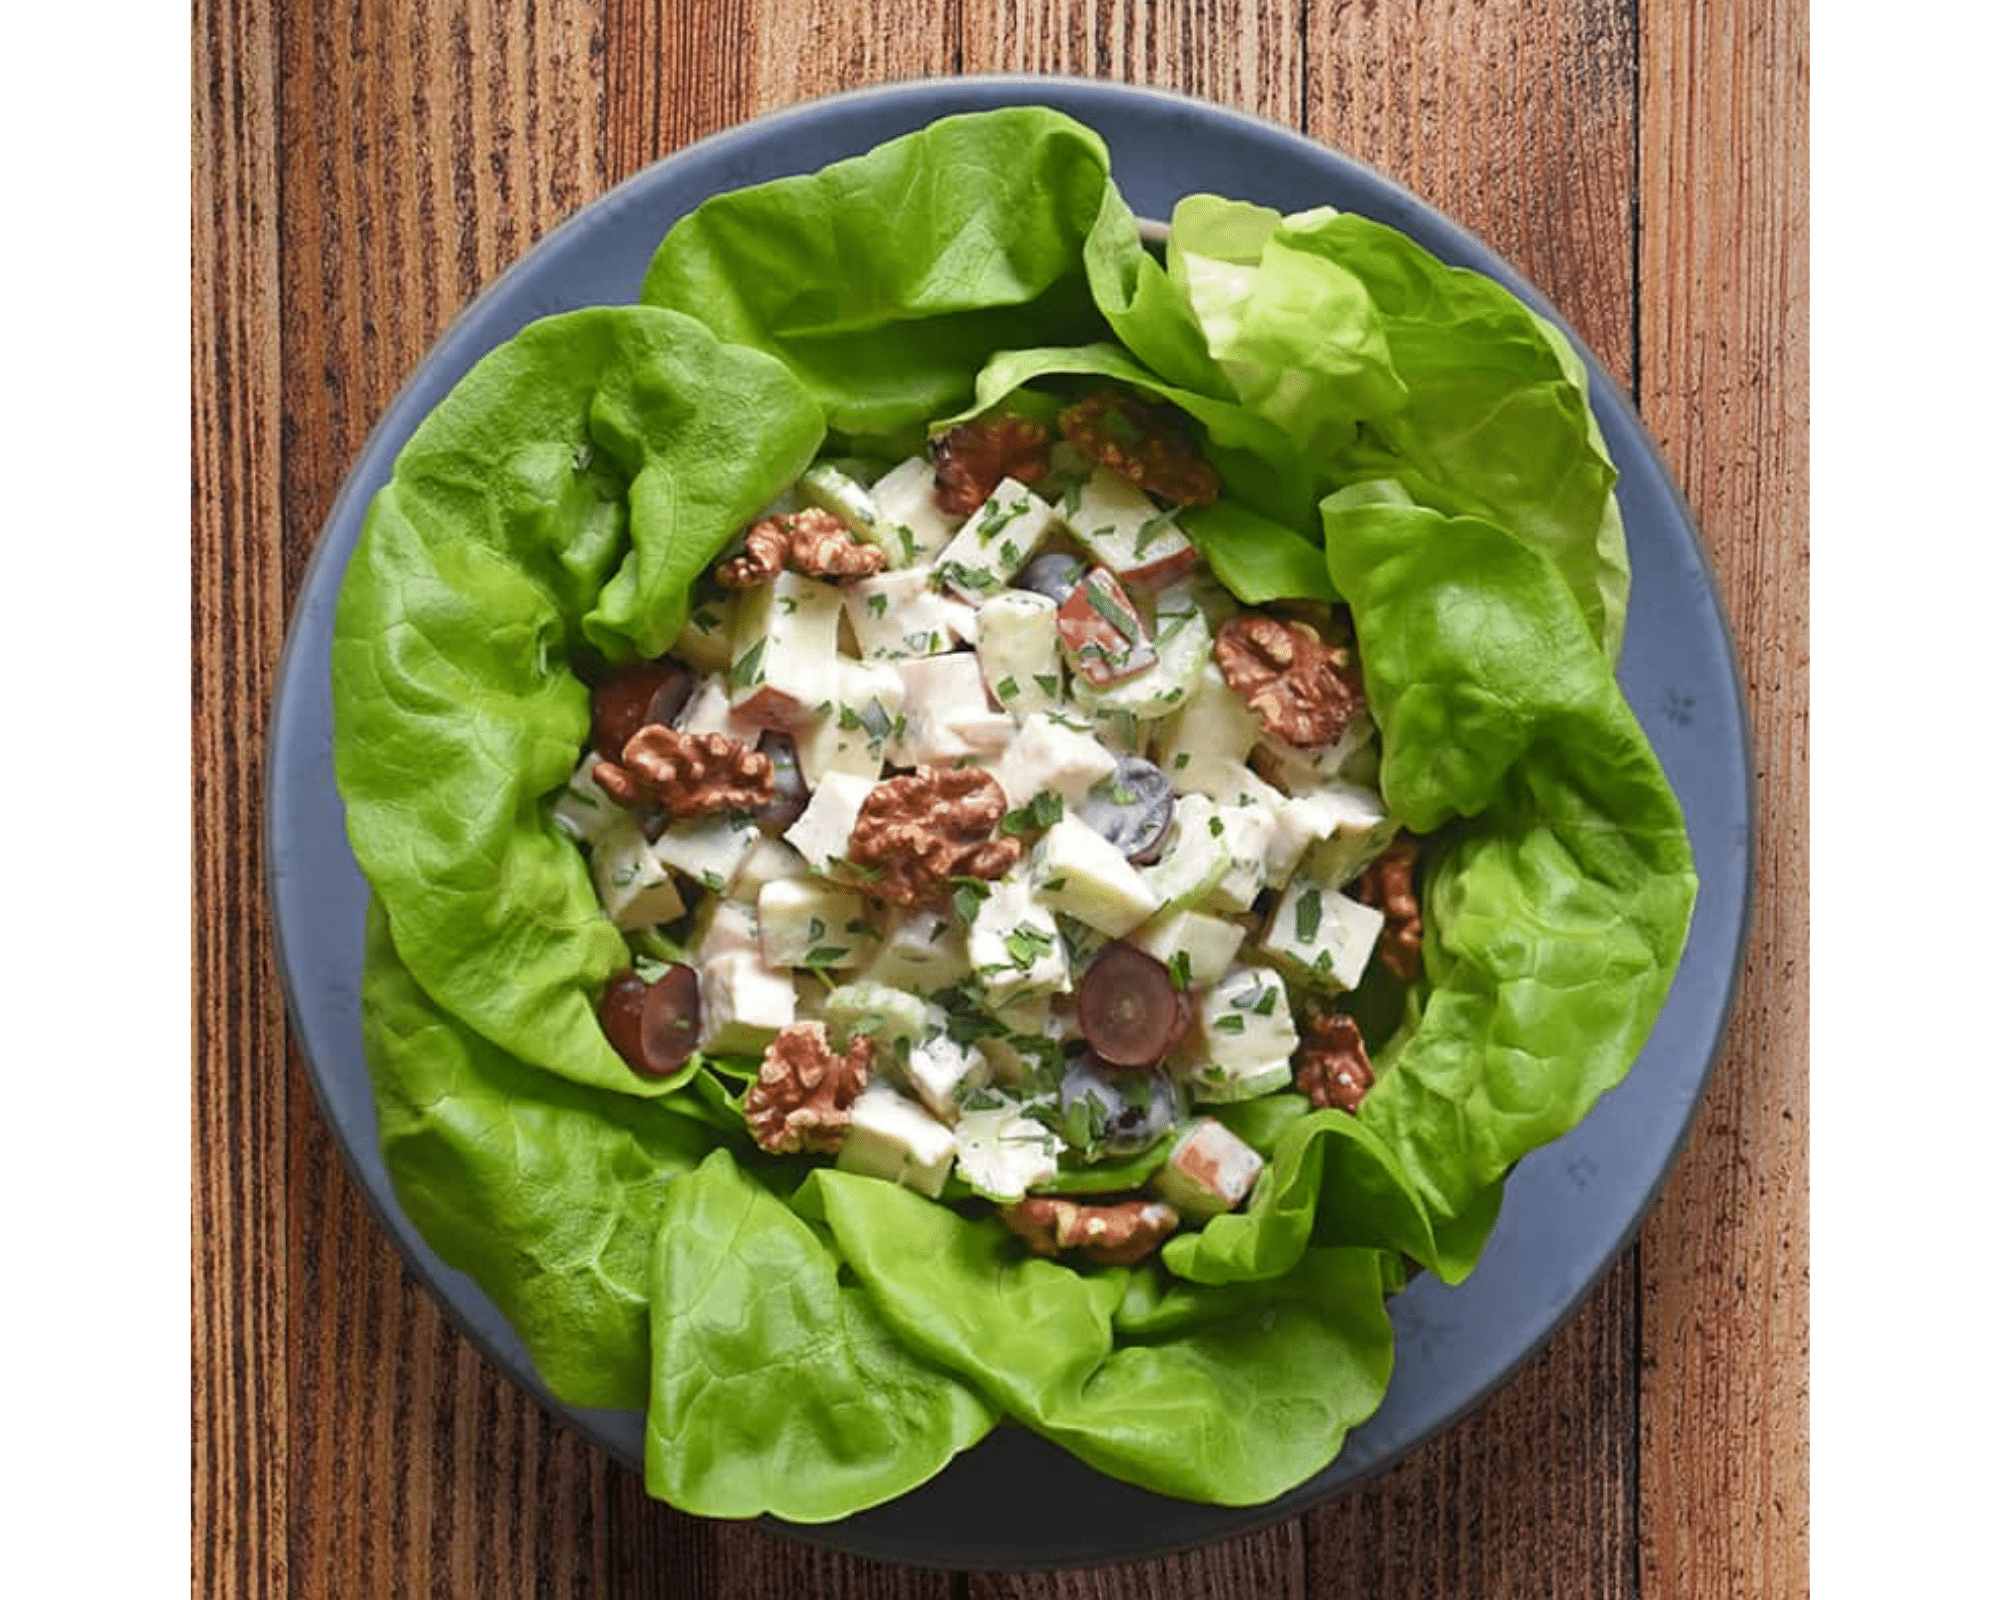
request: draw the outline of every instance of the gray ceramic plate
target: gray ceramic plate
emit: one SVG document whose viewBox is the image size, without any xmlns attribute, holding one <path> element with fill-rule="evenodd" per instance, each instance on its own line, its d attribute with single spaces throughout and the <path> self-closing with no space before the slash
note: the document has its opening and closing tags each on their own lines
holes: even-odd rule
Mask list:
<svg viewBox="0 0 2000 1600">
<path fill-rule="evenodd" d="M 1620 678 L 1685 808 L 1702 885 L 1687 953 L 1652 1037 L 1630 1076 L 1571 1135 L 1520 1164 L 1481 1266 L 1456 1290 L 1423 1278 L 1393 1302 L 1397 1367 L 1384 1404 L 1325 1472 L 1277 1501 L 1247 1510 L 1191 1505 L 1111 1481 L 1019 1428 L 1003 1428 L 903 1499 L 832 1525 L 787 1532 L 876 1558 L 969 1569 L 1079 1564 L 1144 1556 L 1232 1535 L 1300 1511 L 1383 1467 L 1479 1404 L 1550 1337 L 1632 1236 L 1684 1142 L 1731 1004 L 1748 917 L 1752 804 L 1745 715 L 1730 636 L 1692 522 L 1636 416 L 1593 360 L 1597 414 L 1622 476 L 1618 492 L 1630 540 L 1634 594 Z M 1445 260 L 1489 273 L 1549 315 L 1547 303 L 1477 240 L 1371 170 L 1283 129 L 1215 106 L 1154 91 L 1065 79 L 1010 77 L 918 82 L 856 92 L 774 114 L 703 141 L 635 176 L 557 229 L 482 294 L 419 366 L 368 441 L 327 520 L 292 624 L 273 719 L 268 796 L 269 885 L 291 1014 L 331 1127 L 386 1229 L 470 1337 L 506 1373 L 616 1458 L 636 1467 L 642 1452 L 642 1415 L 560 1407 L 537 1382 L 522 1346 L 477 1286 L 434 1256 L 397 1207 L 381 1162 L 361 1045 L 357 994 L 366 890 L 349 851 L 331 769 L 328 671 L 332 605 L 369 501 L 417 424 L 479 357 L 537 317 L 586 305 L 634 301 L 654 245 L 673 222 L 715 192 L 817 168 L 951 113 L 1019 102 L 1047 103 L 1091 124 L 1109 143 L 1115 178 L 1140 216 L 1166 217 L 1181 194 L 1205 190 L 1292 211 L 1326 203 L 1399 227 Z"/>
</svg>

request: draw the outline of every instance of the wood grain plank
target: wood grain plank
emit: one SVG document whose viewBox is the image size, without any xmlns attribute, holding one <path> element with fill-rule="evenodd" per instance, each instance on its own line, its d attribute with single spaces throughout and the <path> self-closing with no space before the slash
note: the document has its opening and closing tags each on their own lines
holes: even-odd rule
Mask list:
<svg viewBox="0 0 2000 1600">
<path fill-rule="evenodd" d="M 191 1079 L 192 1593 L 238 1600 L 286 1592 L 287 1286 L 278 1272 L 286 1217 L 284 1133 L 289 1086 L 271 1064 L 283 1059 L 283 1015 L 261 907 L 262 728 L 284 627 L 280 572 L 268 531 L 278 524 L 279 435 L 277 65 L 276 21 L 265 0 L 197 0 L 192 21 L 192 558 L 195 574 L 192 628 L 192 979 L 198 1002 Z"/>
<path fill-rule="evenodd" d="M 1305 1518 L 1310 1592 L 1317 1600 L 1374 1600 L 1381 1596 L 1460 1595 L 1502 1600 L 1515 1596 L 1630 1597 L 1634 1592 L 1634 1542 L 1630 1504 L 1635 1465 L 1633 1387 L 1633 1268 L 1628 1255 L 1544 1351 L 1475 1414 L 1375 1480 Z"/>
<path fill-rule="evenodd" d="M 1808 753 L 1807 16 L 1803 0 L 1642 5 L 1641 275 L 1649 285 L 1640 330 L 1642 411 L 1690 501 L 1717 564 L 1749 694 L 1758 794 L 1757 911 L 1737 1010 L 1689 1152 L 1643 1237 L 1645 1362 L 1641 1396 L 1641 1536 L 1646 1594 L 1807 1594 Z"/>
<path fill-rule="evenodd" d="M 868 84 L 953 73 L 959 62 L 960 5 L 957 0 L 890 0 L 862 9 L 837 0 L 755 0 L 752 10 L 754 70 L 749 81 L 747 114 L 755 114 Z"/>
<path fill-rule="evenodd" d="M 606 0 L 602 134 L 606 180 L 615 183 L 683 146 L 743 119 L 752 104 L 759 21 L 755 0 L 704 0 L 694 5 L 675 0 Z"/>
<path fill-rule="evenodd" d="M 1156 5 L 1141 0 L 996 0 L 988 5 L 967 5 L 964 15 L 964 72 L 1039 72 L 1102 78 L 1164 88 L 1217 101 L 1290 125 L 1298 122 L 1302 83 L 1301 8 L 1297 0 L 1261 4 L 1254 0 L 1180 0 Z"/>
<path fill-rule="evenodd" d="M 1368 162 L 1486 239 L 1543 291 L 1623 385 L 1632 383 L 1636 288 L 1633 267 L 1637 20 L 1624 0 L 1566 0 L 1546 6 L 1496 6 L 1461 0 L 1408 8 L 1358 0 L 1312 0 L 1306 11 L 1306 128 L 1316 137 Z M 1471 1418 L 1427 1445 L 1388 1475 L 1308 1517 L 1308 1564 L 1313 1594 L 1630 1595 L 1635 1565 L 1636 1265 L 1628 1252 L 1544 1353 Z"/>
<path fill-rule="evenodd" d="M 1274 1527 L 1214 1545 L 1155 1560 L 1114 1564 L 1082 1570 L 971 1576 L 967 1592 L 980 1600 L 1140 1600 L 1144 1597 L 1170 1597 L 1174 1600 L 1282 1600 L 1314 1593 L 1305 1583 L 1304 1523 L 1296 1517 Z"/>
<path fill-rule="evenodd" d="M 602 186 L 594 5 L 526 10 L 495 0 L 407 5 L 369 3 L 285 8 L 279 42 L 284 219 L 278 275 L 283 285 L 283 543 L 268 540 L 267 560 L 282 554 L 285 595 L 294 594 L 313 539 L 356 450 L 409 371 L 468 298 L 540 234 Z M 407 1274 L 346 1173 L 293 1060 L 285 1238 L 266 1263 L 284 1262 L 290 1308 L 291 1492 L 288 1550 L 292 1591 L 305 1595 L 600 1594 L 608 1555 L 600 1503 L 606 1463 L 489 1368 Z"/>
</svg>

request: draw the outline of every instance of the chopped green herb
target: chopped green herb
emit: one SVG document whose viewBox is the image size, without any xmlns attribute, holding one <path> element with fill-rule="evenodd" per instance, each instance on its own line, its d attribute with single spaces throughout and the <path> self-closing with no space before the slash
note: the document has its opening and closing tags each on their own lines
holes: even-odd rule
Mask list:
<svg viewBox="0 0 2000 1600">
<path fill-rule="evenodd" d="M 1020 927 L 1008 933 L 1004 941 L 1007 951 L 1015 966 L 1023 970 L 1029 969 L 1042 957 L 1054 950 L 1057 940 L 1045 931 L 1031 927 Z"/>
<path fill-rule="evenodd" d="M 1174 528 L 1178 510 L 1171 509 L 1144 520 L 1138 531 L 1134 548 L 1134 556 L 1143 555 L 1147 549 L 1170 529 Z"/>
<path fill-rule="evenodd" d="M 1121 608 L 1106 590 L 1105 584 L 1095 581 L 1098 575 L 1094 573 L 1086 579 L 1083 587 L 1086 601 L 1090 608 L 1114 628 L 1128 644 L 1137 647 L 1143 640 L 1142 628 L 1136 616 Z"/>
<path fill-rule="evenodd" d="M 1059 698 L 1061 689 L 1060 678 L 1059 674 L 1036 674 L 1034 680 L 1038 687 L 1047 695 L 1052 698 Z"/>
<path fill-rule="evenodd" d="M 1296 938 L 1301 942 L 1308 942 L 1315 938 L 1321 925 L 1323 910 L 1321 893 L 1317 888 L 1309 887 L 1301 891 L 1295 902 L 1295 922 Z"/>
<path fill-rule="evenodd" d="M 889 603 L 889 596 L 885 593 L 876 592 L 867 596 L 866 605 L 870 615 L 878 619 L 886 615 Z"/>
<path fill-rule="evenodd" d="M 1187 951 L 1174 951 L 1166 964 L 1169 976 L 1175 989 L 1185 991 L 1191 986 L 1191 960 Z"/>
<path fill-rule="evenodd" d="M 1232 1012 L 1212 1020 L 1210 1025 L 1215 1031 L 1236 1034 L 1245 1032 L 1246 1022 L 1242 1015 Z"/>
<path fill-rule="evenodd" d="M 767 640 L 760 637 L 735 661 L 731 668 L 730 681 L 731 688 L 739 690 L 748 687 L 757 680 Z"/>
</svg>

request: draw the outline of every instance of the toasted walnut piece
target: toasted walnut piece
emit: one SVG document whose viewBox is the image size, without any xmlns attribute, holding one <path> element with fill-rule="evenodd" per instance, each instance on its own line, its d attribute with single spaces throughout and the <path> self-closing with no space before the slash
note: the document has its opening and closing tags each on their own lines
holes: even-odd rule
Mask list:
<svg viewBox="0 0 2000 1600">
<path fill-rule="evenodd" d="M 723 563 L 716 571 L 716 581 L 726 589 L 746 589 L 768 582 L 784 569 L 790 547 L 790 534 L 782 517 L 760 520 L 746 533 L 744 553 Z"/>
<path fill-rule="evenodd" d="M 1202 455 L 1193 425 L 1186 415 L 1172 406 L 1150 403 L 1127 391 L 1102 389 L 1060 412 L 1057 423 L 1065 438 L 1089 456 L 1151 494 L 1177 504 L 1208 505 L 1216 501 L 1220 488 L 1218 476 Z"/>
<path fill-rule="evenodd" d="M 844 1052 L 833 1052 L 824 1023 L 804 1022 L 784 1027 L 766 1048 L 758 1077 L 745 1096 L 743 1112 L 756 1143 L 773 1153 L 837 1152 L 845 1140 L 851 1121 L 850 1107 L 870 1078 L 873 1060 L 873 1040 L 865 1034 L 855 1034 Z"/>
<path fill-rule="evenodd" d="M 1384 912 L 1385 922 L 1376 950 L 1385 968 L 1405 982 L 1414 982 L 1421 972 L 1423 928 L 1415 880 L 1418 851 L 1417 840 L 1404 832 L 1358 877 L 1355 898 Z"/>
<path fill-rule="evenodd" d="M 1294 1084 L 1317 1109 L 1336 1107 L 1355 1113 L 1375 1078 L 1357 1022 L 1344 1012 L 1322 1012 L 1303 1019 L 1304 1040 L 1295 1061 Z"/>
<path fill-rule="evenodd" d="M 770 581 L 787 567 L 806 576 L 839 580 L 875 574 L 882 570 L 886 557 L 881 549 L 858 542 L 836 515 L 816 506 L 761 520 L 746 533 L 744 553 L 722 564 L 716 571 L 717 582 L 729 589 L 747 589 Z"/>
<path fill-rule="evenodd" d="M 1010 477 L 1023 484 L 1033 484 L 1048 473 L 1049 430 L 1043 424 L 1024 417 L 1003 415 L 963 423 L 931 441 L 934 472 L 934 500 L 940 509 L 953 516 L 968 516 L 978 508 L 1003 478 Z"/>
<path fill-rule="evenodd" d="M 1151 1253 L 1177 1228 L 1180 1218 L 1174 1207 L 1160 1200 L 1135 1199 L 1094 1204 L 1057 1196 L 1032 1196 L 998 1209 L 998 1218 L 1036 1253 L 1049 1256 L 1074 1254 L 1099 1265 L 1132 1265 Z"/>
<path fill-rule="evenodd" d="M 1005 793 L 993 775 L 976 768 L 926 768 L 876 784 L 866 796 L 850 834 L 847 855 L 865 879 L 865 893 L 905 908 L 944 902 L 953 878 L 998 879 L 1018 861 L 1022 844 L 1016 836 L 991 837 L 1007 808 Z"/>
<path fill-rule="evenodd" d="M 1225 622 L 1214 639 L 1213 655 L 1226 681 L 1259 717 L 1269 735 L 1297 748 L 1322 746 L 1337 741 L 1362 703 L 1352 651 L 1328 647 L 1310 626 L 1257 613 L 1244 613 Z"/>
<path fill-rule="evenodd" d="M 684 733 L 657 723 L 641 728 L 626 744 L 617 765 L 602 762 L 592 774 L 607 793 L 629 805 L 641 800 L 655 802 L 671 816 L 681 818 L 722 811 L 754 811 L 768 803 L 775 792 L 772 759 L 739 740 L 722 733 Z"/>
<path fill-rule="evenodd" d="M 793 570 L 809 577 L 839 580 L 873 575 L 883 570 L 886 554 L 881 548 L 859 542 L 834 513 L 811 506 L 786 517 L 790 535 L 789 564 Z"/>
</svg>

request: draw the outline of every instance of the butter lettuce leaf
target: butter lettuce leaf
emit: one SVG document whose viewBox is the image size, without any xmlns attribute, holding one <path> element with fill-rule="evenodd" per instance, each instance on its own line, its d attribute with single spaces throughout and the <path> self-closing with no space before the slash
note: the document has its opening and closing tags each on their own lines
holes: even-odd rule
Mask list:
<svg viewBox="0 0 2000 1600">
<path fill-rule="evenodd" d="M 826 1522 L 894 1497 L 924 1481 L 991 1429 L 996 1413 L 977 1393 L 897 1340 L 866 1293 L 841 1281 L 840 1261 L 824 1237 L 720 1150 L 666 1192 L 660 1209 L 652 1277 L 652 1387 L 646 1422 L 645 1473 L 649 1492 L 699 1516 L 740 1517 L 770 1514 L 801 1523 Z"/>
<path fill-rule="evenodd" d="M 689 584 L 749 517 L 804 470 L 824 433 L 817 411 L 798 383 L 770 356 L 721 344 L 701 324 L 661 310 L 627 308 L 578 311 L 534 323 L 478 363 L 415 432 L 373 502 L 338 598 L 333 636 L 334 764 L 356 860 L 389 915 L 398 949 L 421 985 L 449 1011 L 519 1059 L 575 1080 L 632 1094 L 663 1094 L 676 1085 L 635 1076 L 605 1042 L 593 1008 L 604 981 L 629 961 L 623 939 L 601 910 L 581 852 L 544 814 L 543 798 L 565 783 L 588 736 L 588 690 L 571 668 L 572 651 L 585 643 L 613 656 L 653 656 L 673 640 L 687 617 Z"/>
<path fill-rule="evenodd" d="M 1318 1472 L 1337 1454 L 1348 1431 L 1378 1408 L 1388 1380 L 1393 1352 L 1380 1253 L 1369 1249 L 1309 1249 L 1286 1275 L 1219 1288 L 1165 1280 L 1152 1268 L 1081 1271 L 1029 1254 L 995 1219 L 970 1220 L 895 1185 L 823 1169 L 812 1176 L 801 1204 L 824 1218 L 844 1259 L 903 1343 L 976 1387 L 998 1407 L 1099 1469 L 1161 1493 L 1226 1505 L 1260 1504 Z"/>
<path fill-rule="evenodd" d="M 1384 1053 L 1359 1118 L 1388 1147 L 1439 1225 L 1470 1215 L 1522 1154 L 1567 1132 L 1631 1066 L 1663 1002 L 1687 934 L 1697 883 L 1679 805 L 1566 579 L 1542 551 L 1487 520 L 1361 497 L 1331 496 L 1324 515 L 1329 570 L 1350 605 L 1383 746 L 1381 788 L 1391 812 L 1421 832 L 1447 830 L 1424 878 L 1424 983 L 1416 1022 Z"/>
<path fill-rule="evenodd" d="M 994 349 L 1099 339 L 1108 327 L 1092 295 L 1086 247 L 1108 292 L 1137 295 L 1144 252 L 1133 216 L 1110 179 L 1108 155 L 1098 134 L 1044 107 L 1018 107 L 951 117 L 815 172 L 714 196 L 676 224 L 662 241 L 643 280 L 641 300 L 699 317 L 724 339 L 776 354 L 803 381 L 834 430 L 856 436 L 891 436 L 954 411 L 970 397 L 976 373 Z"/>
<path fill-rule="evenodd" d="M 649 1391 L 648 1309 L 656 1221 L 663 1191 L 697 1166 L 714 1140 L 713 1132 L 663 1103 L 591 1089 L 523 1065 L 454 1019 L 421 989 L 397 953 L 378 903 L 370 907 L 362 979 L 364 1050 L 374 1092 L 383 1160 L 399 1205 L 438 1256 L 479 1283 L 520 1337 L 546 1386 L 565 1403 L 590 1407 L 642 1407 Z"/>
</svg>

